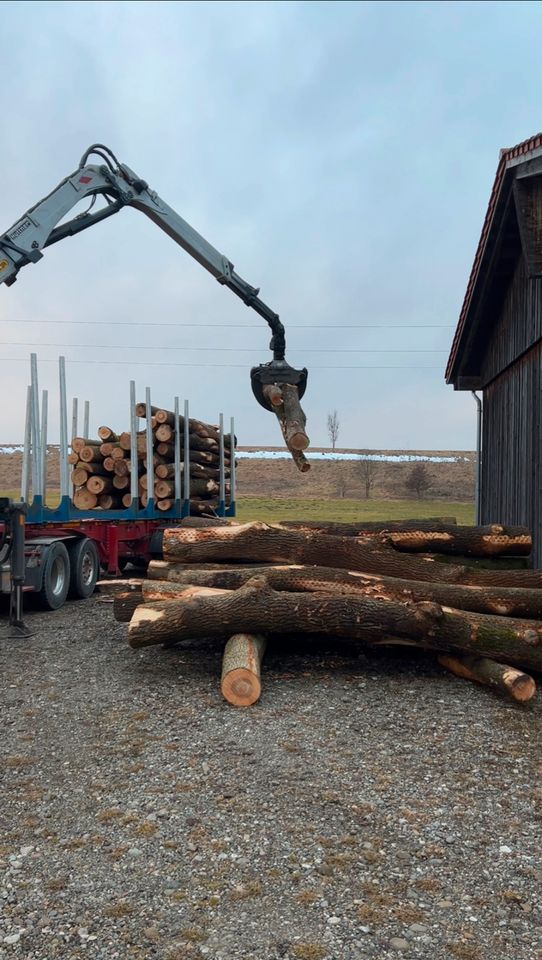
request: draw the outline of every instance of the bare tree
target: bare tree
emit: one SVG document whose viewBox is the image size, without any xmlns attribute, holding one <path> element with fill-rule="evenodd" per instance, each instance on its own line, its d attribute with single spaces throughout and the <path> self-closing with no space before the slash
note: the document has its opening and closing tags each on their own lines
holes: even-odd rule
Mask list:
<svg viewBox="0 0 542 960">
<path fill-rule="evenodd" d="M 337 466 L 338 471 L 337 476 L 337 492 L 338 498 L 342 499 L 345 498 L 347 485 L 346 479 L 346 475 L 343 468 L 347 465 L 344 463 L 338 463 Z"/>
<path fill-rule="evenodd" d="M 378 462 L 367 459 L 359 462 L 362 481 L 365 489 L 365 498 L 368 499 L 371 497 L 371 492 L 374 486 L 376 476 L 377 476 L 379 466 Z"/>
<path fill-rule="evenodd" d="M 334 450 L 339 436 L 339 419 L 337 411 L 335 409 L 332 413 L 328 413 L 327 420 L 327 427 L 330 440 L 332 445 L 332 449 Z"/>
<path fill-rule="evenodd" d="M 420 500 L 431 486 L 431 477 L 426 465 L 422 462 L 418 462 L 410 470 L 405 482 L 405 485 L 410 493 L 415 493 Z"/>
</svg>

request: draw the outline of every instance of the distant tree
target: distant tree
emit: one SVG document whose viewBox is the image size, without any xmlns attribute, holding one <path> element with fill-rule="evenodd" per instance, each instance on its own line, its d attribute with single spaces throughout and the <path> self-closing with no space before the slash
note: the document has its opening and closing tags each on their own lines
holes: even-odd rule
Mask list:
<svg viewBox="0 0 542 960">
<path fill-rule="evenodd" d="M 415 493 L 418 499 L 421 499 L 431 486 L 432 482 L 427 466 L 422 462 L 417 462 L 411 469 L 405 482 L 406 487 L 410 493 Z"/>
<path fill-rule="evenodd" d="M 337 410 L 335 410 L 331 413 L 328 413 L 327 420 L 327 428 L 332 448 L 334 451 L 338 438 L 340 425 Z"/>
<path fill-rule="evenodd" d="M 371 497 L 371 492 L 374 486 L 376 476 L 377 476 L 379 466 L 378 462 L 369 459 L 359 461 L 361 476 L 365 491 L 365 498 L 368 499 Z"/>
</svg>

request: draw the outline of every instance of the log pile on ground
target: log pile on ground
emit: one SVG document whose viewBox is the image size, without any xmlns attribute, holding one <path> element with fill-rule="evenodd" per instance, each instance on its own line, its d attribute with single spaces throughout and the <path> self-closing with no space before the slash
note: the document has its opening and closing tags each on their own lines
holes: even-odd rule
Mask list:
<svg viewBox="0 0 542 960">
<path fill-rule="evenodd" d="M 157 510 L 166 511 L 173 507 L 175 496 L 175 415 L 170 411 L 152 406 L 152 463 L 148 463 L 146 430 L 139 431 L 136 438 L 136 463 L 131 462 L 131 436 L 129 432 L 116 433 L 108 426 L 99 427 L 97 440 L 75 437 L 72 441 L 69 462 L 72 466 L 71 479 L 74 486 L 73 505 L 82 510 L 105 509 L 121 509 L 131 506 L 131 472 L 136 470 L 138 482 L 137 494 L 139 506 L 146 507 L 151 490 Z M 191 510 L 195 513 L 205 513 L 212 501 L 218 501 L 220 472 L 219 439 L 219 427 L 189 418 L 189 465 Z M 181 484 L 184 470 L 185 417 L 179 416 Z M 229 436 L 224 445 L 226 492 L 229 492 L 231 454 Z M 146 417 L 146 405 L 141 403 L 136 406 L 137 417 Z"/>
<path fill-rule="evenodd" d="M 501 689 L 517 700 L 529 700 L 535 693 L 535 682 L 525 671 L 542 671 L 542 571 L 519 566 L 514 570 L 502 566 L 504 557 L 528 557 L 532 544 L 528 530 L 502 526 L 466 527 L 432 521 L 412 521 L 384 524 L 244 523 L 201 524 L 193 521 L 163 531 L 163 560 L 152 561 L 139 590 L 116 595 L 114 603 L 116 619 L 129 621 L 128 640 L 134 649 L 154 644 L 172 645 L 188 639 L 216 637 L 228 641 L 224 663 L 222 689 L 229 702 L 253 702 L 259 695 L 261 661 L 266 641 L 280 634 L 327 635 L 370 646 L 407 645 L 438 653 L 440 663 L 457 675 Z M 463 561 L 471 557 L 483 558 L 483 565 Z M 231 680 L 240 680 L 235 693 Z"/>
</svg>

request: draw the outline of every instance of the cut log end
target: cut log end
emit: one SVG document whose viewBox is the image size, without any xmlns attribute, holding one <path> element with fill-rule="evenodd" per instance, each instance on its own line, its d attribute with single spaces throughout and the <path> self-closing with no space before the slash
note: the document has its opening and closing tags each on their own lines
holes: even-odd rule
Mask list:
<svg viewBox="0 0 542 960">
<path fill-rule="evenodd" d="M 249 706 L 253 704 L 259 699 L 261 692 L 261 683 L 260 676 L 262 659 L 265 651 L 266 641 L 262 635 L 239 633 L 231 637 L 225 646 L 222 667 L 221 690 L 225 699 L 234 706 Z"/>
<path fill-rule="evenodd" d="M 260 678 L 245 668 L 238 668 L 229 672 L 222 681 L 221 686 L 222 693 L 227 702 L 235 706 L 244 707 L 252 705 L 257 702 L 261 694 L 261 683 Z"/>
</svg>

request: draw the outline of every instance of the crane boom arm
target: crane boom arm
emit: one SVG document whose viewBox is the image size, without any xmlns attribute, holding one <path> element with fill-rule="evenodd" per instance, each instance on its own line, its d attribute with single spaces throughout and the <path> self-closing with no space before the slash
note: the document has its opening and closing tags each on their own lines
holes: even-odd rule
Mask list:
<svg viewBox="0 0 542 960">
<path fill-rule="evenodd" d="M 248 306 L 265 319 L 272 331 L 271 347 L 274 361 L 285 361 L 285 331 L 278 315 L 259 298 L 259 289 L 252 286 L 236 273 L 233 264 L 167 204 L 140 178 L 128 167 L 115 161 L 115 165 L 98 150 L 90 147 L 82 159 L 82 165 L 64 180 L 47 196 L 26 212 L 13 226 L 0 236 L 0 283 L 13 284 L 21 267 L 43 258 L 42 250 L 66 237 L 71 236 L 116 213 L 126 206 L 131 206 L 145 214 L 209 272 L 220 283 L 228 287 Z M 107 202 L 104 208 L 77 216 L 66 222 L 60 223 L 82 199 L 91 198 L 93 204 L 98 196 L 103 196 Z M 99 152 L 108 162 L 100 165 L 87 164 L 88 156 L 93 152 Z"/>
</svg>

